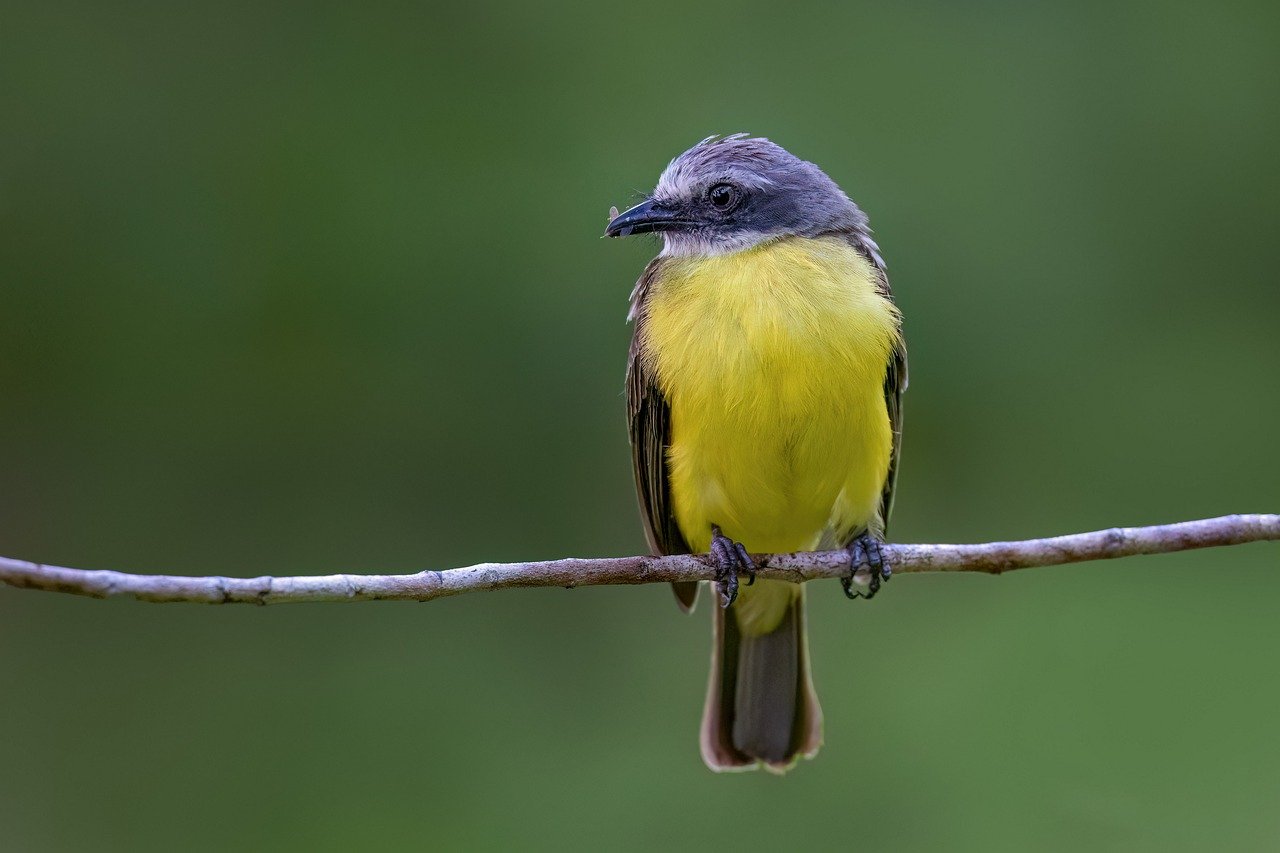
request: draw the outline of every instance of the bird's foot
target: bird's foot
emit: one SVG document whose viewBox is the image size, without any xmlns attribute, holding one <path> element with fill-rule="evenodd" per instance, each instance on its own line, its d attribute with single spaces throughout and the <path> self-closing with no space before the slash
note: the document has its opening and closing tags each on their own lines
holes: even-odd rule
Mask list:
<svg viewBox="0 0 1280 853">
<path fill-rule="evenodd" d="M 845 593 L 849 599 L 863 598 L 870 599 L 878 592 L 882 581 L 886 582 L 890 580 L 892 575 L 891 567 L 883 552 L 882 541 L 868 533 L 863 533 L 850 542 L 847 548 L 850 560 L 850 574 L 840 580 Z M 855 575 L 862 571 L 868 571 L 870 575 L 865 592 L 853 590 Z"/>
<path fill-rule="evenodd" d="M 739 584 L 739 573 L 747 575 L 747 586 L 754 583 L 756 566 L 743 545 L 724 536 L 718 525 L 712 525 L 711 555 L 716 563 L 716 584 L 720 597 L 722 607 L 727 608 L 736 600 Z"/>
</svg>

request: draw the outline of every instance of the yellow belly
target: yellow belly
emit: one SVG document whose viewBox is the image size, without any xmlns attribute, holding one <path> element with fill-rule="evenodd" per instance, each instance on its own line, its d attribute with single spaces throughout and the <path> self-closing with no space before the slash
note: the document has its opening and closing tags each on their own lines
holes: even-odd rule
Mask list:
<svg viewBox="0 0 1280 853">
<path fill-rule="evenodd" d="M 889 463 L 892 436 L 883 391 L 886 367 L 898 335 L 899 321 L 894 305 L 877 291 L 875 270 L 844 240 L 791 238 L 729 255 L 668 259 L 647 300 L 642 353 L 669 402 L 672 420 L 669 473 L 672 504 L 680 530 L 693 551 L 708 551 L 712 523 L 755 553 L 813 549 L 828 529 L 840 534 L 879 524 L 878 506 Z"/>
</svg>

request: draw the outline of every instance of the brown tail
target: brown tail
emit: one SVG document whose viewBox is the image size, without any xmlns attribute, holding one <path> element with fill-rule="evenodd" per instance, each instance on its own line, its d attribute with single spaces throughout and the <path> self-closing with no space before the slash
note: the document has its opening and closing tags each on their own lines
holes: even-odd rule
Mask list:
<svg viewBox="0 0 1280 853">
<path fill-rule="evenodd" d="M 822 714 L 811 680 L 807 643 L 803 589 L 793 599 L 788 612 L 772 633 L 753 637 L 742 634 L 732 610 L 715 607 L 711 671 L 701 733 L 701 750 L 705 763 L 714 771 L 750 769 L 760 763 L 773 772 L 784 773 L 800 756 L 813 757 L 822 743 Z"/>
</svg>

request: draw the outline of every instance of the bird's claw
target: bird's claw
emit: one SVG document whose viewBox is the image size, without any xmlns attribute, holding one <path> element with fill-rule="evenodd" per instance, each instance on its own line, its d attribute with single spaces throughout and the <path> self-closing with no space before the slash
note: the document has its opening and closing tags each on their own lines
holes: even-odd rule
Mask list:
<svg viewBox="0 0 1280 853">
<path fill-rule="evenodd" d="M 722 607 L 727 608 L 736 600 L 739 584 L 739 574 L 746 574 L 748 587 L 754 583 L 756 566 L 743 545 L 724 536 L 718 526 L 712 525 L 711 555 L 716 562 L 716 577 L 715 582 L 720 595 Z"/>
<path fill-rule="evenodd" d="M 879 591 L 882 581 L 886 582 L 891 579 L 892 569 L 883 552 L 881 541 L 868 533 L 863 533 L 851 541 L 847 547 L 850 560 L 850 574 L 841 578 L 841 583 L 846 596 L 850 599 L 863 598 L 870 600 Z M 865 592 L 853 590 L 855 574 L 864 570 L 869 571 L 870 577 Z"/>
</svg>

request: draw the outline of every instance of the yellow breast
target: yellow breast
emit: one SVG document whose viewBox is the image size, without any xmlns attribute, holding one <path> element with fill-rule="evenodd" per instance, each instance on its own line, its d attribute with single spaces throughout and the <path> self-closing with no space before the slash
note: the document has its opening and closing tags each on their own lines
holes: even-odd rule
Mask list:
<svg viewBox="0 0 1280 853">
<path fill-rule="evenodd" d="M 641 353 L 671 405 L 672 430 L 669 465 L 672 504 L 681 531 L 692 550 L 707 551 L 713 522 L 753 552 L 814 549 L 826 528 L 844 532 L 875 524 L 881 490 L 888 468 L 892 436 L 882 389 L 887 365 L 899 333 L 899 315 L 891 302 L 877 290 L 877 273 L 863 256 L 839 238 L 790 238 L 745 251 L 718 256 L 669 258 L 646 300 Z"/>
</svg>

